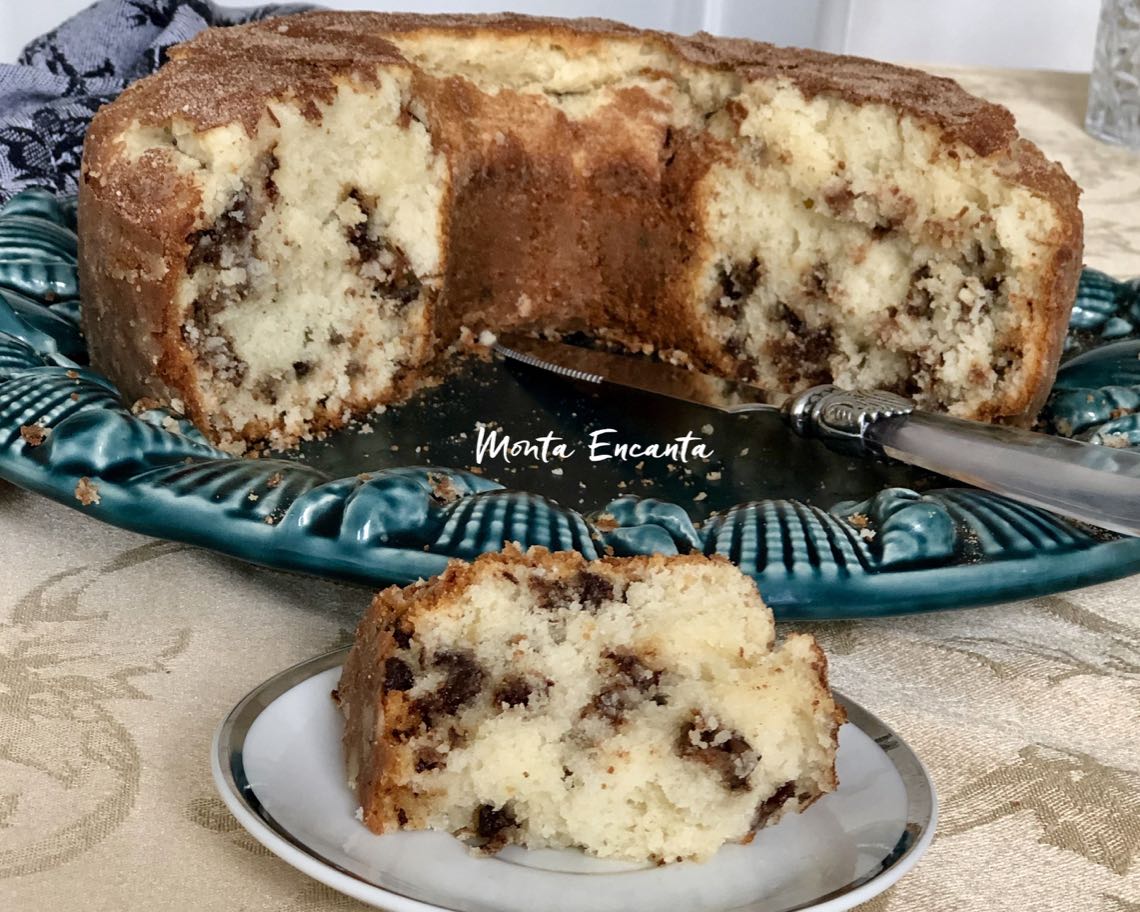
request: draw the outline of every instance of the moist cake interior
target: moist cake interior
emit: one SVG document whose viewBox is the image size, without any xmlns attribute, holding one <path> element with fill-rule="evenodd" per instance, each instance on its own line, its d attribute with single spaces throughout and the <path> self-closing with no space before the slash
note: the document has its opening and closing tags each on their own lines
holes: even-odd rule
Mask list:
<svg viewBox="0 0 1140 912">
<path fill-rule="evenodd" d="M 776 646 L 773 621 L 751 580 L 728 562 L 698 556 L 587 562 L 576 554 L 550 554 L 537 550 L 483 556 L 471 566 L 454 566 L 438 581 L 381 594 L 361 625 L 337 692 L 348 721 L 345 740 L 349 778 L 361 801 L 363 821 L 376 832 L 429 828 L 455 833 L 492 852 L 509 841 L 529 846 L 580 846 L 599 856 L 664 861 L 707 857 L 727 841 L 747 840 L 755 830 L 835 789 L 836 730 L 843 717 L 827 689 L 826 659 L 811 636 L 793 634 Z"/>
<path fill-rule="evenodd" d="M 391 60 L 366 79 L 341 75 L 324 98 L 270 100 L 254 125 L 235 121 L 203 130 L 190 118 L 126 129 L 121 142 L 135 163 L 157 155 L 200 188 L 200 212 L 186 240 L 185 274 L 174 301 L 200 397 L 191 410 L 213 437 L 239 449 L 252 439 L 286 445 L 401 395 L 437 351 L 470 330 L 587 334 L 771 388 L 793 392 L 819 382 L 892 390 L 915 397 L 921 405 L 981 419 L 1016 417 L 1026 407 L 1041 364 L 1051 359 L 1043 281 L 1067 229 L 1054 204 L 936 126 L 883 103 L 856 103 L 836 94 L 811 94 L 787 78 L 747 78 L 734 68 L 699 64 L 638 33 L 597 38 L 556 30 L 487 32 L 408 27 L 390 32 Z M 303 18 L 244 36 L 251 54 L 310 29 Z M 223 35 L 190 45 L 202 60 L 226 47 Z M 194 77 L 175 52 L 170 84 Z"/>
</svg>

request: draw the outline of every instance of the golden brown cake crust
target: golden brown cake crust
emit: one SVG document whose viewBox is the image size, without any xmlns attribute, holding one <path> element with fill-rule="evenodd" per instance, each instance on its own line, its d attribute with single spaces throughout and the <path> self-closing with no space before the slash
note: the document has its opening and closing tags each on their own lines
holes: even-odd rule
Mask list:
<svg viewBox="0 0 1140 912">
<path fill-rule="evenodd" d="M 135 84 L 95 117 L 86 141 L 80 195 L 80 266 L 85 302 L 84 316 L 93 362 L 109 372 L 129 398 L 181 396 L 200 427 L 206 418 L 188 393 L 191 356 L 181 342 L 172 303 L 178 264 L 185 261 L 198 192 L 167 158 L 148 152 L 130 168 L 121 167 L 120 134 L 132 123 L 161 126 L 175 117 L 201 130 L 238 122 L 252 135 L 272 99 L 292 99 L 309 118 L 320 119 L 316 103 L 330 100 L 340 79 L 365 84 L 375 80 L 377 65 L 406 62 L 385 35 L 446 29 L 465 35 L 526 34 L 553 36 L 571 51 L 586 52 L 594 42 L 633 36 L 693 64 L 734 72 L 744 80 L 774 76 L 790 80 L 808 98 L 823 94 L 859 105 L 885 104 L 938 128 L 944 138 L 1002 163 L 1005 178 L 1051 201 L 1061 221 L 1052 259 L 1041 266 L 1048 295 L 1031 303 L 1048 329 L 1018 390 L 972 415 L 982 420 L 1031 421 L 1049 394 L 1081 266 L 1082 225 L 1076 184 L 1032 144 L 1018 138 L 1010 111 L 968 94 L 951 80 L 880 62 L 700 34 L 688 37 L 644 31 L 601 19 L 558 20 L 512 15 L 456 16 L 317 12 L 205 32 L 170 51 L 170 61 L 159 73 Z M 565 168 L 558 154 L 570 137 L 555 133 L 527 153 L 547 162 L 550 189 L 492 181 L 487 193 L 515 193 L 534 218 L 528 235 L 533 245 L 546 244 L 553 274 L 562 255 L 581 286 L 558 308 L 584 326 L 595 326 L 604 299 L 617 336 L 668 348 L 673 337 L 686 335 L 690 312 L 672 313 L 669 294 L 693 245 L 691 201 L 681 189 L 668 206 L 659 187 L 640 194 L 635 180 L 622 190 L 631 202 L 628 213 L 567 193 L 560 199 L 567 212 L 584 211 L 582 235 L 564 238 L 563 218 L 550 206 Z M 500 244 L 477 250 L 482 208 L 472 202 L 453 215 L 447 282 L 453 299 L 470 299 L 479 278 L 464 275 L 465 262 L 500 257 L 506 297 L 540 288 L 551 295 L 545 276 L 511 278 L 508 266 L 524 251 Z M 459 142 L 465 117 L 481 105 L 475 88 L 453 78 L 426 95 L 437 124 L 452 121 L 433 142 Z M 603 253 L 596 276 L 560 249 L 585 237 Z M 646 238 L 666 251 L 656 262 L 671 264 L 652 276 L 632 268 L 640 259 L 635 242 Z M 619 151 L 613 154 L 615 181 L 645 174 L 644 162 L 626 163 Z M 697 361 L 714 370 L 723 353 L 696 350 Z M 705 155 L 691 144 L 682 147 L 698 169 Z M 511 172 L 508 147 L 498 159 L 504 172 Z M 629 95 L 623 101 L 633 107 L 647 100 Z M 444 337 L 451 328 L 445 321 L 437 328 Z M 683 183 L 683 167 L 670 172 Z"/>
</svg>

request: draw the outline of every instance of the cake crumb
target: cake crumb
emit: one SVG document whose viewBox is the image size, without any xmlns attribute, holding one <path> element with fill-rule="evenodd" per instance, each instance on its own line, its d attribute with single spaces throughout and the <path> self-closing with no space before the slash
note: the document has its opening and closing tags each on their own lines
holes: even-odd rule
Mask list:
<svg viewBox="0 0 1140 912">
<path fill-rule="evenodd" d="M 556 467 L 551 470 L 551 474 L 557 476 L 562 476 L 564 473 L 562 467 Z"/>
<path fill-rule="evenodd" d="M 277 520 L 272 514 L 264 516 L 263 522 L 268 525 L 274 525 Z"/>
<path fill-rule="evenodd" d="M 452 503 L 460 498 L 460 493 L 451 478 L 447 476 L 435 475 L 428 475 L 432 488 L 432 496 L 436 499 L 444 503 Z"/>
<path fill-rule="evenodd" d="M 873 530 L 868 528 L 864 528 L 859 531 L 860 536 L 864 541 L 869 542 L 873 541 L 876 536 L 876 532 Z"/>
<path fill-rule="evenodd" d="M 268 478 L 266 483 L 268 488 L 275 488 L 280 485 L 283 479 L 281 472 L 275 472 Z"/>
<path fill-rule="evenodd" d="M 74 495 L 79 502 L 84 506 L 88 506 L 101 503 L 101 499 L 97 487 L 87 476 L 83 476 L 78 481 L 75 488 Z"/>
<path fill-rule="evenodd" d="M 869 517 L 862 513 L 857 512 L 848 516 L 848 521 L 855 527 L 859 529 L 864 529 L 868 527 L 870 523 Z"/>
<path fill-rule="evenodd" d="M 697 502 L 705 500 L 707 497 L 707 493 L 702 491 L 697 494 L 692 499 Z"/>
<path fill-rule="evenodd" d="M 137 400 L 131 405 L 130 410 L 132 414 L 137 415 L 143 412 L 155 409 L 160 407 L 161 403 L 154 399 L 149 397 L 144 397 Z"/>
<path fill-rule="evenodd" d="M 50 429 L 37 423 L 30 425 L 24 425 L 20 427 L 20 435 L 27 446 L 31 447 L 35 447 L 44 443 L 50 433 Z"/>
<path fill-rule="evenodd" d="M 259 500 L 259 495 L 251 491 L 248 495 L 248 501 L 255 502 Z"/>
<path fill-rule="evenodd" d="M 706 478 L 711 481 L 719 481 L 722 477 L 722 473 L 719 471 L 715 471 L 707 473 Z"/>
<path fill-rule="evenodd" d="M 612 514 L 604 513 L 597 517 L 593 524 L 599 531 L 604 532 L 612 531 L 620 527 L 618 520 Z"/>
<path fill-rule="evenodd" d="M 746 447 L 740 451 L 740 456 L 744 457 L 748 455 L 750 450 L 750 448 Z"/>
<path fill-rule="evenodd" d="M 713 426 L 707 422 L 706 424 L 702 425 L 700 429 L 703 434 L 708 435 L 712 434 L 714 430 Z"/>
<path fill-rule="evenodd" d="M 77 371 L 73 369 L 68 369 L 65 376 L 69 379 L 76 380 L 80 377 Z"/>
</svg>

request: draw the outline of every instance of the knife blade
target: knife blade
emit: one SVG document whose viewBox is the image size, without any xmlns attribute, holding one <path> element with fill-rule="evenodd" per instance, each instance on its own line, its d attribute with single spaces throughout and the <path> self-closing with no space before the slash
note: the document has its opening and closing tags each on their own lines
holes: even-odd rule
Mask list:
<svg viewBox="0 0 1140 912">
<path fill-rule="evenodd" d="M 616 384 L 732 412 L 778 411 L 800 436 L 813 437 L 842 452 L 893 458 L 1119 534 L 1140 535 L 1140 455 L 1133 451 L 1096 445 L 999 425 L 990 425 L 919 410 L 913 401 L 885 391 L 844 390 L 826 384 L 790 396 L 769 393 L 741 383 L 642 358 L 507 334 L 496 341 L 492 349 L 505 358 L 589 384 Z"/>
<path fill-rule="evenodd" d="M 653 362 L 637 356 L 615 353 L 536 338 L 509 335 L 498 338 L 491 348 L 503 357 L 575 380 L 596 385 L 608 382 L 729 412 L 779 411 L 789 397 L 785 394 L 769 392 L 747 384 L 661 362 Z"/>
</svg>

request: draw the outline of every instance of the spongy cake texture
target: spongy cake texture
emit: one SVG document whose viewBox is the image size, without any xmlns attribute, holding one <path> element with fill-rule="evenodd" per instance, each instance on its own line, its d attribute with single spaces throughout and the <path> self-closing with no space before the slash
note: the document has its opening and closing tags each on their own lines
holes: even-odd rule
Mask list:
<svg viewBox="0 0 1140 912">
<path fill-rule="evenodd" d="M 347 722 L 344 740 L 349 780 L 361 803 L 363 822 L 376 833 L 428 828 L 452 832 L 491 852 L 508 842 L 531 846 L 576 846 L 603 857 L 663 861 L 708 857 L 727 841 L 743 841 L 788 811 L 801 810 L 835 788 L 836 734 L 843 715 L 828 690 L 826 659 L 811 636 L 793 634 L 776 646 L 773 619 L 751 580 L 724 559 L 696 556 L 586 560 L 576 553 L 509 550 L 451 567 L 438 579 L 379 594 L 358 629 L 336 693 Z"/>
<path fill-rule="evenodd" d="M 462 328 L 588 334 L 774 389 L 795 391 L 820 381 L 901 391 L 925 406 L 983 420 L 1029 421 L 1051 384 L 1080 265 L 1081 225 L 1076 186 L 1015 131 L 1009 111 L 970 96 L 951 81 L 884 64 L 702 35 L 684 38 L 593 20 L 312 13 L 207 32 L 171 51 L 171 62 L 98 113 L 87 138 L 80 194 L 80 237 L 85 329 L 93 358 L 132 397 L 178 400 L 211 439 L 237 450 L 259 443 L 290 444 L 403 395 Z"/>
</svg>

